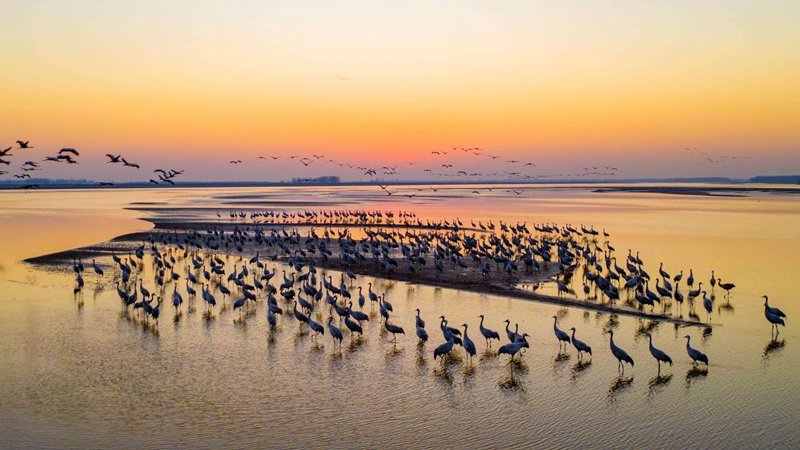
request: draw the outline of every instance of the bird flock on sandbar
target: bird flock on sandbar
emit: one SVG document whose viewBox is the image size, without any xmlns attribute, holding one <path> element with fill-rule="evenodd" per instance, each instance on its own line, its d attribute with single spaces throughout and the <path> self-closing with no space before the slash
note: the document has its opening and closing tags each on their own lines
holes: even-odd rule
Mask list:
<svg viewBox="0 0 800 450">
<path fill-rule="evenodd" d="M 202 298 L 205 320 L 211 321 L 230 308 L 239 313 L 235 321 L 243 322 L 254 316 L 264 303 L 269 327 L 288 327 L 293 316 L 301 333 L 310 333 L 315 344 L 327 332 L 340 352 L 347 334 L 351 343 L 364 338 L 364 323 L 379 317 L 382 333 L 391 334 L 391 343 L 396 345 L 399 335 L 405 337 L 411 318 L 396 314 L 390 299 L 370 282 L 365 286 L 359 282 L 364 273 L 390 279 L 400 272 L 436 280 L 451 274 L 488 283 L 500 281 L 509 282 L 524 273 L 532 275 L 548 268 L 555 269 L 558 295 L 575 295 L 570 286 L 573 274 L 581 272 L 585 294 L 595 292 L 609 303 L 620 301 L 620 291 L 627 291 L 628 303 L 642 310 L 659 302 L 665 309 L 653 318 L 666 317 L 667 299 L 684 302 L 678 288 L 684 273 L 671 277 L 660 263 L 655 293 L 648 289 L 650 278 L 640 257 L 629 250 L 625 269 L 618 266 L 606 232 L 583 227 L 536 224 L 531 232 L 525 223 L 471 222 L 472 229 L 458 219 L 423 222 L 412 212 L 345 210 L 230 213 L 231 222 L 220 222 L 205 230 L 189 229 L 151 234 L 119 255 L 113 253 L 113 280 L 124 310 L 156 332 L 164 303 L 173 305 L 175 322 L 181 319 L 185 302 L 190 313 L 195 311 L 195 297 Z M 438 342 L 433 351 L 434 360 L 450 361 L 460 346 L 470 364 L 478 348 L 468 331 L 478 329 L 489 352 L 497 340 L 496 354 L 510 356 L 509 361 L 519 363 L 523 353 L 530 348 L 530 334 L 519 329 L 519 324 L 505 318 L 504 337 L 490 325 L 489 313 L 476 317 L 477 324 L 451 324 L 445 315 L 437 315 L 437 330 L 430 333 L 422 309 L 417 308 L 413 324 L 414 333 L 421 347 L 430 339 Z M 572 345 L 580 362 L 593 358 L 592 344 L 574 327 L 560 329 L 557 314 L 552 325 L 560 353 Z M 608 328 L 610 354 L 617 360 L 620 373 L 635 363 L 633 357 L 615 342 L 613 326 Z M 770 305 L 764 295 L 765 316 L 777 334 L 777 326 L 785 326 L 786 314 Z M 691 345 L 691 335 L 686 334 L 687 363 L 709 365 L 709 357 Z M 656 346 L 649 332 L 649 353 L 656 361 L 660 377 L 662 363 L 672 365 L 674 359 Z M 77 258 L 72 264 L 76 277 L 75 295 L 80 296 L 85 285 L 83 261 Z M 688 293 L 689 301 L 702 293 L 704 306 L 710 317 L 712 301 L 699 285 Z M 736 287 L 712 275 L 709 283 L 729 293 Z M 90 261 L 100 285 L 108 270 Z M 690 268 L 686 283 L 692 290 L 695 276 Z M 152 269 L 153 278 L 145 281 L 145 268 Z"/>
</svg>

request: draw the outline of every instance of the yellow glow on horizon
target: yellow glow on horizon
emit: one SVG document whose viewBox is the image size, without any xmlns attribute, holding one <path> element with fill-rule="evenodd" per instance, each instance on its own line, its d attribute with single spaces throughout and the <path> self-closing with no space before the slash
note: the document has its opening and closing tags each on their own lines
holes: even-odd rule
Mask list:
<svg viewBox="0 0 800 450">
<path fill-rule="evenodd" d="M 195 6 L 185 18 L 177 6 L 154 18 L 145 14 L 157 7 L 146 2 L 142 8 L 107 6 L 91 12 L 50 5 L 47 16 L 33 6 L 14 7 L 40 30 L 27 32 L 16 22 L 7 23 L 19 44 L 0 50 L 4 60 L 16 62 L 17 70 L 0 72 L 0 84 L 7 86 L 0 104 L 0 134 L 8 142 L 23 136 L 96 148 L 134 148 L 143 152 L 208 155 L 226 148 L 254 155 L 263 152 L 317 151 L 366 158 L 380 151 L 384 159 L 399 161 L 449 144 L 495 148 L 518 154 L 598 152 L 622 157 L 692 145 L 755 156 L 767 149 L 778 156 L 798 149 L 797 119 L 800 115 L 800 35 L 789 16 L 800 7 L 774 2 L 758 6 L 740 3 L 723 6 L 652 8 L 632 4 L 605 9 L 600 3 L 566 6 L 505 5 L 494 9 L 480 5 L 381 7 L 359 3 L 364 11 L 349 13 L 315 5 L 274 10 L 248 1 L 224 12 L 215 5 Z"/>
</svg>

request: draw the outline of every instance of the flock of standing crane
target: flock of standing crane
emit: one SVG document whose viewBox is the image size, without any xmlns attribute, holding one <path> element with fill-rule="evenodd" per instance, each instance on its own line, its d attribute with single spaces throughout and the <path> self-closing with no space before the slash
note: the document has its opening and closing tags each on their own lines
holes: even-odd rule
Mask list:
<svg viewBox="0 0 800 450">
<path fill-rule="evenodd" d="M 374 291 L 372 284 L 356 286 L 359 270 L 370 264 L 388 278 L 402 267 L 414 273 L 433 270 L 440 277 L 444 271 L 462 271 L 471 268 L 488 282 L 515 276 L 519 271 L 536 272 L 546 265 L 558 264 L 558 294 L 573 293 L 567 283 L 580 267 L 587 295 L 591 285 L 611 302 L 620 298 L 619 291 L 623 288 L 643 307 L 668 298 L 684 302 L 678 288 L 684 272 L 672 278 L 660 264 L 656 281 L 657 294 L 648 289 L 650 279 L 638 254 L 628 253 L 626 269 L 619 267 L 607 238 L 600 248 L 593 228 L 535 224 L 532 234 L 525 224 L 489 223 L 466 229 L 460 220 L 422 223 L 413 213 L 348 210 L 258 214 L 260 219 L 268 218 L 273 224 L 232 224 L 203 231 L 187 230 L 152 235 L 121 257 L 113 254 L 116 289 L 127 313 L 129 307 L 144 321 L 157 325 L 163 302 L 172 286 L 171 302 L 178 321 L 185 302 L 191 311 L 198 292 L 205 306 L 204 319 L 214 320 L 214 307 L 238 309 L 240 322 L 255 314 L 257 305 L 265 300 L 269 326 L 278 327 L 279 317 L 290 315 L 297 319 L 301 333 L 311 332 L 315 342 L 326 330 L 340 351 L 346 333 L 353 340 L 364 336 L 363 324 L 376 316 L 374 310 L 376 305 L 384 331 L 392 335 L 392 343 L 406 333 L 385 294 Z M 437 325 L 443 341 L 433 351 L 434 359 L 448 360 L 459 346 L 464 350 L 469 362 L 478 353 L 475 343 L 468 334 L 469 323 L 453 328 L 442 314 Z M 491 352 L 492 341 L 508 341 L 497 349 L 497 354 L 509 354 L 511 362 L 517 361 L 529 346 L 528 333 L 520 332 L 518 323 L 511 329 L 511 320 L 505 319 L 505 338 L 486 325 L 483 314 L 477 327 Z M 576 327 L 570 328 L 571 334 L 558 328 L 558 316 L 554 316 L 553 331 L 562 352 L 571 344 L 580 360 L 593 355 L 591 346 L 576 338 Z M 609 347 L 622 373 L 626 364 L 634 366 L 634 359 L 614 341 L 614 330 L 609 328 Z M 690 300 L 702 293 L 704 306 L 710 316 L 713 301 L 700 286 L 694 289 L 694 273 L 690 270 L 686 280 Z M 777 325 L 785 325 L 785 313 L 769 305 L 768 296 L 764 296 L 765 316 L 777 333 Z M 420 346 L 430 339 L 420 308 L 416 310 L 414 329 Z M 691 346 L 691 335 L 686 335 L 686 352 L 693 365 L 710 363 L 706 355 Z M 654 346 L 652 336 L 648 333 L 649 351 L 658 364 L 673 364 L 672 357 Z M 84 264 L 80 259 L 73 261 L 77 296 L 84 287 Z M 327 266 L 338 261 L 341 272 L 338 282 L 316 266 Z M 729 292 L 736 286 L 723 282 L 712 273 L 710 284 Z M 152 292 L 145 286 L 144 269 L 147 263 L 153 268 Z M 289 270 L 282 270 L 282 280 L 275 280 L 278 270 L 275 263 L 270 271 L 269 264 L 283 258 Z M 296 227 L 287 231 L 285 223 L 306 223 L 304 235 Z M 92 259 L 92 269 L 100 280 L 106 272 Z M 360 225 L 360 238 L 349 228 L 330 223 Z M 232 270 L 225 261 L 231 256 L 238 256 Z M 327 223 L 319 236 L 314 224 Z M 254 251 L 255 255 L 247 259 L 243 254 Z M 371 314 L 363 312 L 369 301 Z M 244 216 L 231 213 L 235 220 Z M 321 319 L 327 308 L 327 320 Z"/>
</svg>

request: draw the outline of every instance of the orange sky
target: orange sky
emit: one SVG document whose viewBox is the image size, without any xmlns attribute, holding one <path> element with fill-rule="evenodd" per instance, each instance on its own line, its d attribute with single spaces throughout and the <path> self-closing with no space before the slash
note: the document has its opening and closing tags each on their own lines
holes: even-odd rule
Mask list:
<svg viewBox="0 0 800 450">
<path fill-rule="evenodd" d="M 4 68 L 0 73 L 0 139 L 4 148 L 19 139 L 35 142 L 38 157 L 66 145 L 84 150 L 86 165 L 49 169 L 48 176 L 100 177 L 105 153 L 123 153 L 150 165 L 190 166 L 194 178 L 282 179 L 293 169 L 297 175 L 332 173 L 330 166 L 273 165 L 219 174 L 219 164 L 232 159 L 254 160 L 257 155 L 323 154 L 335 160 L 383 165 L 411 160 L 434 166 L 438 160 L 429 153 L 452 145 L 483 148 L 507 158 L 537 161 L 538 173 L 571 173 L 586 165 L 617 165 L 625 176 L 744 176 L 800 172 L 800 27 L 795 26 L 800 7 L 796 2 L 723 2 L 698 6 L 689 1 L 657 6 L 630 2 L 503 2 L 500 6 L 477 2 L 404 2 L 393 7 L 365 2 L 305 2 L 277 7 L 255 2 L 115 2 L 111 4 L 61 0 L 57 2 L 18 2 L 0 20 L 8 45 L 0 48 Z M 712 156 L 745 156 L 749 159 L 710 164 L 684 147 L 698 148 Z M 488 168 L 489 159 L 463 161 L 464 168 Z M 424 174 L 408 172 L 396 176 L 414 178 Z"/>
</svg>

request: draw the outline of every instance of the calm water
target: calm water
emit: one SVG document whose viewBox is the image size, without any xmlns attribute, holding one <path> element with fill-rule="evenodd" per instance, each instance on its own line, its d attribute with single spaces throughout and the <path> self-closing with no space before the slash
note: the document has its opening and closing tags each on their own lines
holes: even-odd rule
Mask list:
<svg viewBox="0 0 800 450">
<path fill-rule="evenodd" d="M 800 406 L 796 319 L 800 314 L 797 291 L 800 284 L 800 197 L 759 193 L 744 197 L 697 197 L 650 194 L 593 193 L 588 189 L 530 188 L 517 195 L 499 188 L 475 197 L 467 187 L 422 193 L 412 199 L 385 196 L 374 188 L 113 190 L 107 191 L 0 192 L 0 375 L 0 447 L 161 447 L 166 444 L 213 447 L 438 447 L 443 448 L 574 447 L 800 447 Z M 660 381 L 637 319 L 537 303 L 360 277 L 357 284 L 373 282 L 394 306 L 393 321 L 408 330 L 394 349 L 375 318 L 365 328 L 365 343 L 335 358 L 330 336 L 321 337 L 322 349 L 313 348 L 311 336 L 297 336 L 298 323 L 290 316 L 279 317 L 279 329 L 271 336 L 262 302 L 255 316 L 237 325 L 238 312 L 220 312 L 215 322 L 203 322 L 199 311 L 172 322 L 173 306 L 164 305 L 158 336 L 123 318 L 108 260 L 106 279 L 98 283 L 89 267 L 82 304 L 73 299 L 74 278 L 69 268 L 53 272 L 18 263 L 21 259 L 98 242 L 151 226 L 137 218 L 164 213 L 125 208 L 184 207 L 205 208 L 200 214 L 268 207 L 268 202 L 287 204 L 303 201 L 307 210 L 333 206 L 416 211 L 420 217 L 518 221 L 584 224 L 607 230 L 620 256 L 638 250 L 648 272 L 657 274 L 659 262 L 673 275 L 692 268 L 697 280 L 707 283 L 711 272 L 737 285 L 730 298 L 733 309 L 715 309 L 711 321 L 720 324 L 704 337 L 701 329 L 661 324 L 653 330 L 654 342 L 676 361 Z M 506 356 L 476 359 L 474 373 L 454 364 L 443 375 L 431 354 L 441 340 L 436 318 L 444 313 L 453 325 L 468 323 L 480 354 L 485 346 L 477 328 L 479 314 L 486 314 L 488 326 L 498 330 L 508 317 L 532 336 L 524 371 L 511 371 Z M 550 317 L 558 312 L 561 329 L 578 328 L 577 336 L 594 348 L 593 364 L 579 371 L 573 347 L 568 360 L 560 360 Z M 788 315 L 787 327 L 779 334 L 783 347 L 773 348 L 760 296 L 765 294 Z M 618 319 L 615 340 L 637 361 L 624 372 L 629 384 L 621 383 L 603 330 Z M 691 365 L 685 350 L 685 334 L 712 360 L 707 376 L 686 377 Z M 413 334 L 414 308 L 421 308 L 432 339 L 420 350 Z M 143 279 L 153 280 L 148 266 Z M 518 386 L 507 387 L 511 375 Z"/>
</svg>

